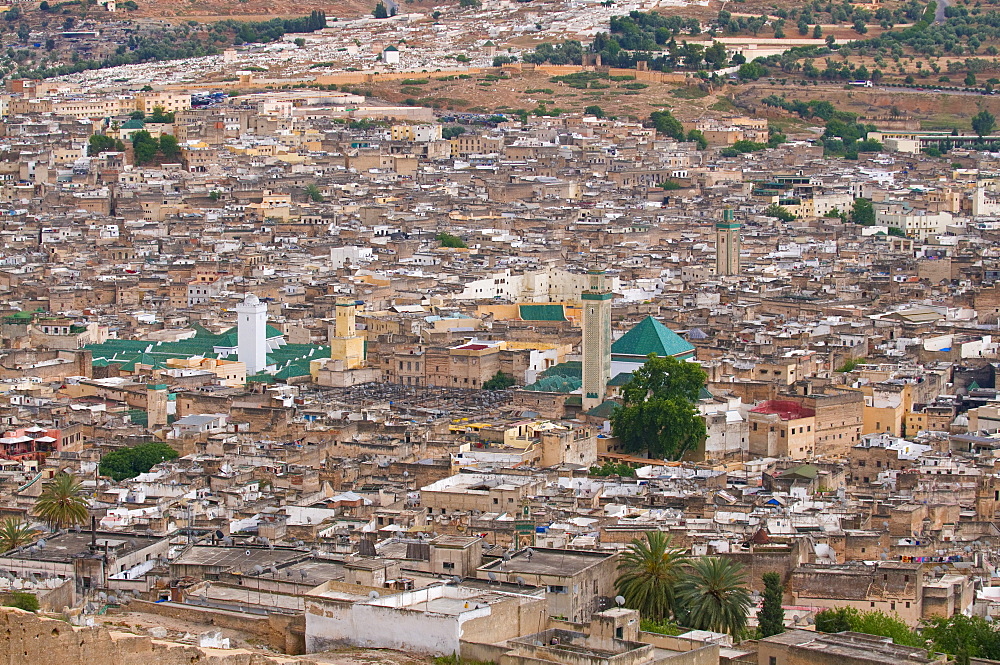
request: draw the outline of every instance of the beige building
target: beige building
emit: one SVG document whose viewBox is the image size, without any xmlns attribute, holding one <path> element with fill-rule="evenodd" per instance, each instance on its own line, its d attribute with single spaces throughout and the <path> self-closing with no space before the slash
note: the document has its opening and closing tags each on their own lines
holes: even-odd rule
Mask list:
<svg viewBox="0 0 1000 665">
<path fill-rule="evenodd" d="M 803 630 L 794 630 L 763 639 L 758 644 L 758 665 L 899 665 L 903 663 L 914 665 L 928 664 L 941 661 L 927 658 L 927 649 L 895 645 L 891 639 L 858 633 L 845 633 L 829 634 Z"/>
<path fill-rule="evenodd" d="M 539 548 L 526 548 L 500 560 L 494 561 L 479 568 L 479 577 L 511 583 L 519 583 L 545 588 L 549 615 L 577 622 L 586 622 L 595 613 L 612 606 L 615 593 L 614 583 L 619 556 L 614 553 L 576 550 Z"/>
</svg>

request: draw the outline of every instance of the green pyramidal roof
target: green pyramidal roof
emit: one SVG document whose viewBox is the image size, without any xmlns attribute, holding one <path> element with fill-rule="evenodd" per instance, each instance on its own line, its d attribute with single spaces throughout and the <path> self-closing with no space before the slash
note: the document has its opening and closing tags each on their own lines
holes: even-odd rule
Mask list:
<svg viewBox="0 0 1000 665">
<path fill-rule="evenodd" d="M 695 350 L 692 345 L 652 317 L 648 316 L 619 339 L 611 345 L 611 354 L 643 356 L 653 353 L 661 357 L 682 355 Z"/>
</svg>

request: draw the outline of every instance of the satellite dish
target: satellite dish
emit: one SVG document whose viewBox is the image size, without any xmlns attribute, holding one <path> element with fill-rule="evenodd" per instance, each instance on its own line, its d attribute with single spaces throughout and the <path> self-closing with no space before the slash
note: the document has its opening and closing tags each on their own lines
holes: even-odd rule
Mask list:
<svg viewBox="0 0 1000 665">
<path fill-rule="evenodd" d="M 619 595 L 614 598 L 617 605 L 622 606 L 625 604 L 626 600 L 623 596 Z"/>
<path fill-rule="evenodd" d="M 368 594 L 369 598 L 373 599 L 377 599 L 381 596 L 378 592 L 373 590 Z"/>
<path fill-rule="evenodd" d="M 278 573 L 278 569 L 274 565 L 270 565 L 272 566 L 269 566 L 269 571 L 272 575 L 276 575 Z"/>
<path fill-rule="evenodd" d="M 251 555 L 251 551 L 252 550 L 248 549 L 244 551 L 246 556 L 250 556 Z"/>
<path fill-rule="evenodd" d="M 259 565 L 255 565 L 253 568 L 253 572 L 257 575 L 259 575 L 263 573 L 264 572 L 264 568 L 263 567 Z"/>
<path fill-rule="evenodd" d="M 221 530 L 216 530 L 215 535 L 218 540 L 220 540 L 224 539 L 225 535 Z"/>
<path fill-rule="evenodd" d="M 451 577 L 451 581 L 452 583 L 457 585 L 461 583 L 462 579 L 459 575 L 455 575 Z"/>
<path fill-rule="evenodd" d="M 492 571 L 488 571 L 488 578 L 492 581 L 496 582 L 498 579 L 496 573 Z"/>
<path fill-rule="evenodd" d="M 515 581 L 519 586 L 523 586 L 527 583 L 526 582 L 524 578 L 520 576 L 515 577 Z"/>
<path fill-rule="evenodd" d="M 991 615 L 986 615 L 984 618 L 986 622 L 991 623 L 995 620 L 994 619 Z"/>
</svg>

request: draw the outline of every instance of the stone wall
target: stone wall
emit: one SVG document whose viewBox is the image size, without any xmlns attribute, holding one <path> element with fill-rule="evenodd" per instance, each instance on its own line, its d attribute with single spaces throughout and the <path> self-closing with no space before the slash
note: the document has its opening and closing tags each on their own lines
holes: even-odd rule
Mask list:
<svg viewBox="0 0 1000 665">
<path fill-rule="evenodd" d="M 0 665 L 93 665 L 101 663 L 113 663 L 117 665 L 217 665 L 317 665 L 315 661 L 293 657 L 272 656 L 241 649 L 226 650 L 204 649 L 127 633 L 112 632 L 103 627 L 77 628 L 63 621 L 41 617 L 17 609 L 0 607 Z"/>
<path fill-rule="evenodd" d="M 256 636 L 274 650 L 289 654 L 301 654 L 305 652 L 305 624 L 304 615 L 271 614 L 264 616 L 233 612 L 218 609 L 190 606 L 178 603 L 157 603 L 135 600 L 130 603 L 130 610 L 170 617 L 184 621 L 234 630 Z"/>
</svg>

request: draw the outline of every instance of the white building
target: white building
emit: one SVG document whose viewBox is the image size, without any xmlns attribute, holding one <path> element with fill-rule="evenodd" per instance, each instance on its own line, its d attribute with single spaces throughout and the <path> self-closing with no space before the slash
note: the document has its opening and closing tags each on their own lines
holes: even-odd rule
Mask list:
<svg viewBox="0 0 1000 665">
<path fill-rule="evenodd" d="M 908 213 L 891 213 L 880 211 L 876 211 L 876 225 L 883 225 L 901 230 L 908 236 L 922 241 L 934 236 L 945 233 L 948 226 L 953 223 L 953 217 L 951 213 L 947 212 L 930 213 L 921 210 Z"/>
<path fill-rule="evenodd" d="M 580 302 L 580 294 L 589 287 L 588 275 L 584 273 L 576 273 L 554 268 L 548 268 L 543 270 L 527 271 L 522 274 L 513 274 L 509 268 L 482 279 L 476 280 L 466 283 L 463 292 L 455 297 L 459 300 L 488 300 L 500 298 L 516 302 L 532 302 L 536 303 L 559 302 Z M 609 275 L 606 278 L 608 288 L 615 293 L 621 292 L 620 277 Z"/>
<path fill-rule="evenodd" d="M 346 646 L 396 649 L 426 654 L 447 655 L 459 653 L 461 640 L 489 643 L 501 641 L 532 632 L 533 626 L 544 627 L 546 612 L 545 598 L 527 593 L 500 593 L 461 586 L 439 585 L 411 591 L 395 592 L 391 590 L 329 581 L 305 595 L 306 651 L 310 653 Z"/>
<path fill-rule="evenodd" d="M 238 318 L 238 360 L 246 365 L 247 376 L 259 373 L 265 369 L 267 365 L 266 323 L 267 319 L 267 304 L 262 302 L 253 294 L 247 294 L 244 302 L 235 307 Z"/>
</svg>

